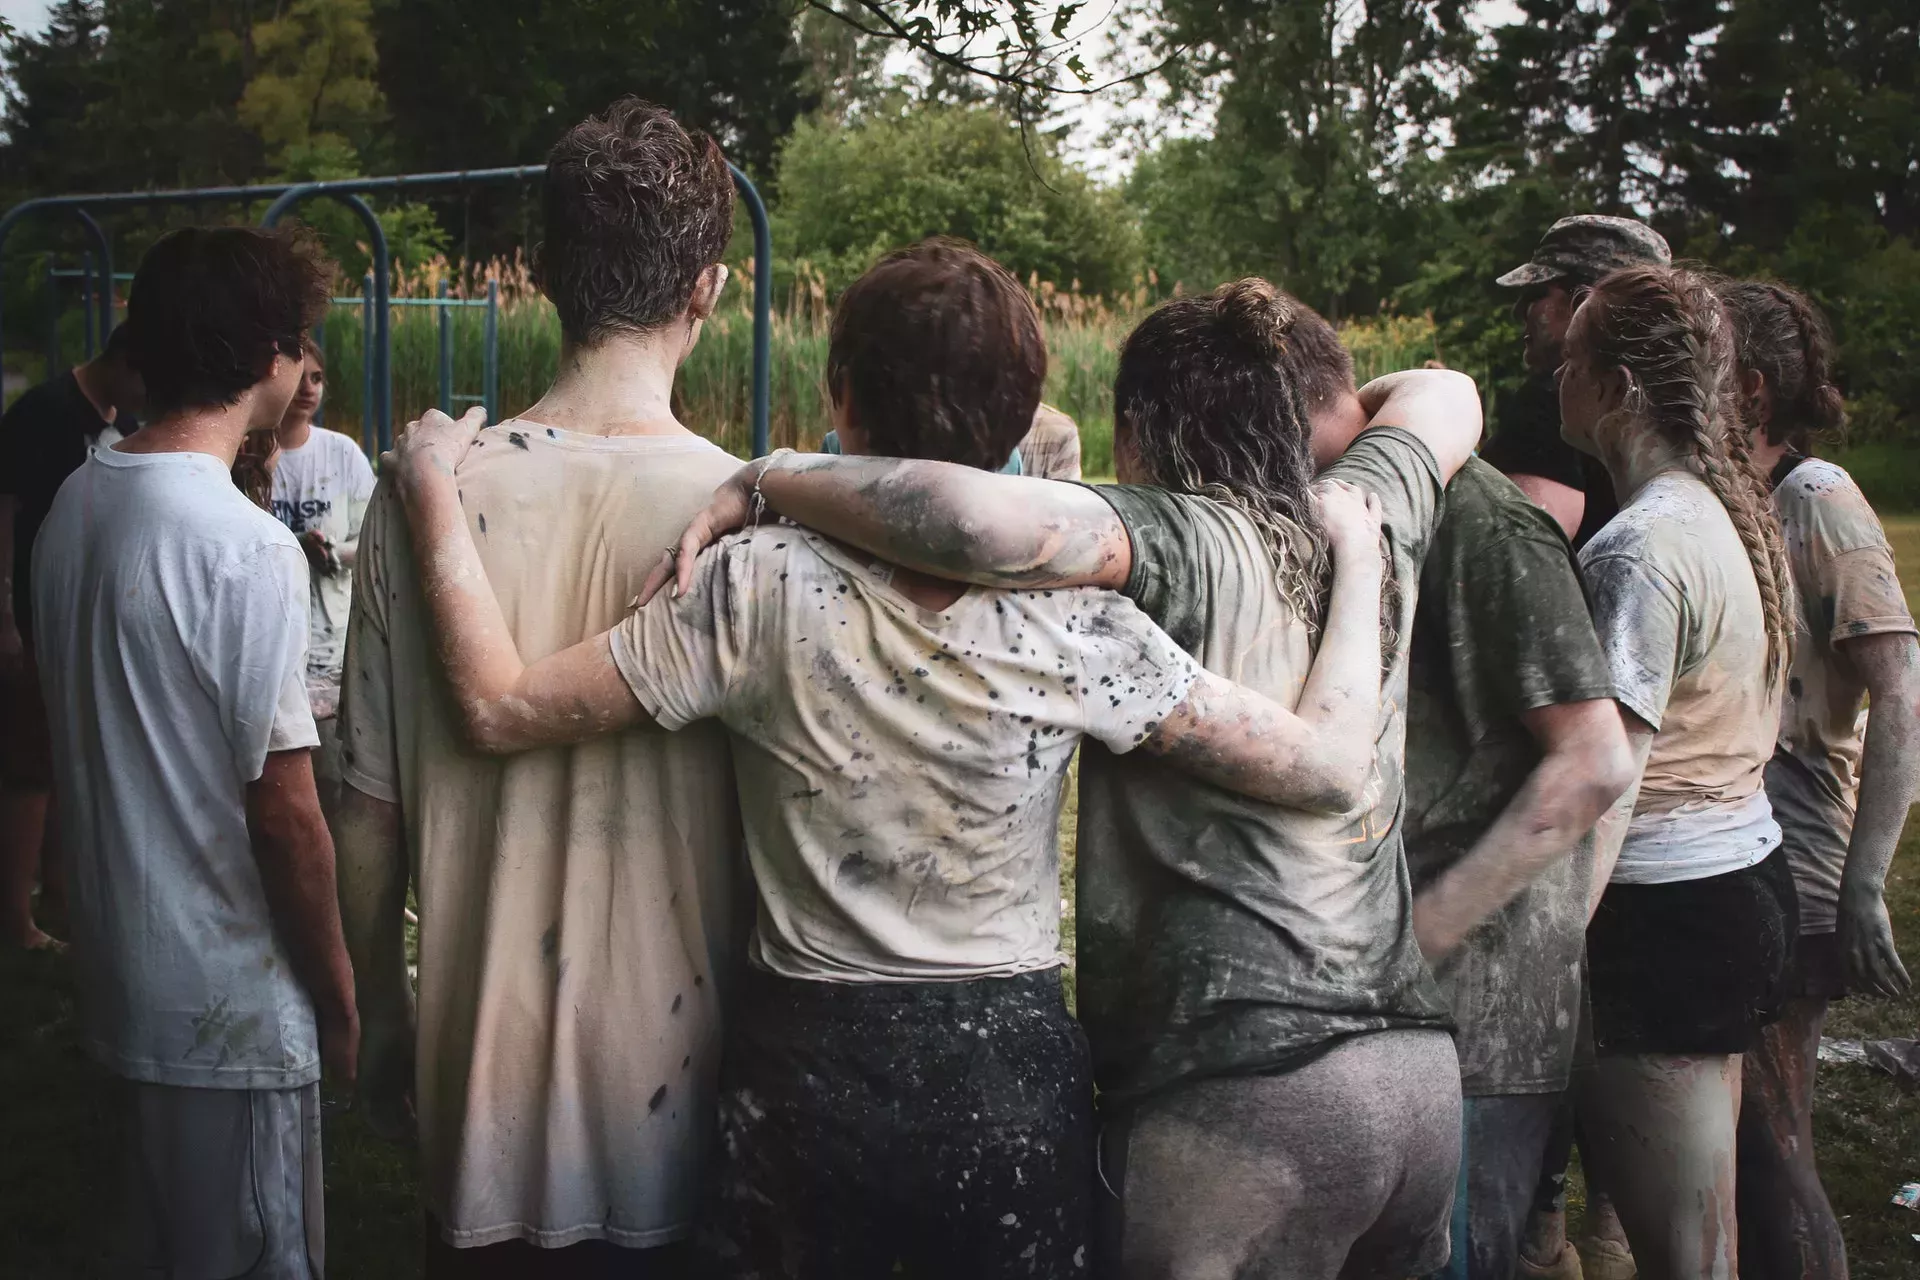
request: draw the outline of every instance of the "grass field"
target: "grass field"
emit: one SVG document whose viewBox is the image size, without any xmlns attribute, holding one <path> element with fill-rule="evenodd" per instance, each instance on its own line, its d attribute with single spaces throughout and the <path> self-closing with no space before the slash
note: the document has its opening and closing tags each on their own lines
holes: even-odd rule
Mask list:
<svg viewBox="0 0 1920 1280">
<path fill-rule="evenodd" d="M 109 1118 L 102 1104 L 101 1078 L 77 1046 L 69 965 L 59 958 L 0 954 L 0 1097 L 7 1099 L 0 1127 L 0 1280 L 79 1280 L 99 1273 L 116 1188 Z M 1920 1274 L 1920 1215 L 1889 1204 L 1892 1191 L 1907 1181 L 1920 1181 L 1920 1098 L 1899 1090 L 1889 1078 L 1861 1067 L 1825 1066 L 1819 1075 L 1816 1132 L 1823 1178 L 1842 1222 L 1857 1280 L 1900 1280 Z M 342 1108 L 326 1112 L 329 1273 L 350 1280 L 397 1280 L 418 1275 L 415 1174 L 411 1155 L 374 1139 L 353 1113 Z M 1908 967 L 1920 970 L 1920 828 L 1910 824 L 1888 882 L 1888 902 Z M 1846 1001 L 1836 1007 L 1827 1034 L 1841 1038 L 1911 1037 L 1920 1032 L 1920 995 L 1896 1001 Z M 1920 516 L 1887 521 L 1913 609 L 1920 606 Z M 1063 896 L 1072 902 L 1072 806 L 1063 820 Z"/>
</svg>

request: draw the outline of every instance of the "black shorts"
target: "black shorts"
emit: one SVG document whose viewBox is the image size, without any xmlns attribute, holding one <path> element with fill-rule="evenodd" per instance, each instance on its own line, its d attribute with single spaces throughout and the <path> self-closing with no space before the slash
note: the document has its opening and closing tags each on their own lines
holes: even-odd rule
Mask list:
<svg viewBox="0 0 1920 1280">
<path fill-rule="evenodd" d="M 1085 1280 L 1094 1176 L 1093 1088 L 1086 1040 L 1065 1007 L 1057 969 L 1008 977 L 945 983 L 844 983 L 793 980 L 749 971 L 728 1017 L 720 1080 L 718 1172 L 698 1233 L 699 1274 L 712 1280 L 883 1280 L 900 1273 L 929 1280 L 987 1280 L 992 1277 Z"/>
<path fill-rule="evenodd" d="M 1595 1044 L 1597 1053 L 1738 1054 L 1752 1049 L 1760 1029 L 1776 1018 L 1785 995 L 1798 924 L 1797 898 L 1786 858 L 1777 850 L 1755 866 L 1709 878 L 1656 885 L 1610 885 L 1588 930 L 1587 939 Z"/>
</svg>

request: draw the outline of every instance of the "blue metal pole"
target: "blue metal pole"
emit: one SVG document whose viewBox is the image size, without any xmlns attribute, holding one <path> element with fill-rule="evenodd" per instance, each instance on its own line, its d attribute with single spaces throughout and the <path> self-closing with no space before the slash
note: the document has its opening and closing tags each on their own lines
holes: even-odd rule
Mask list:
<svg viewBox="0 0 1920 1280">
<path fill-rule="evenodd" d="M 487 307 L 485 325 L 485 364 L 483 390 L 484 402 L 488 423 L 499 421 L 498 352 L 498 281 L 490 279 L 488 283 Z"/>
<path fill-rule="evenodd" d="M 94 244 L 100 267 L 100 286 L 97 295 L 105 301 L 98 314 L 98 340 L 100 349 L 105 350 L 113 325 L 112 306 L 114 273 L 111 242 L 97 222 L 84 208 L 74 207 L 73 211 L 85 228 Z"/>
<path fill-rule="evenodd" d="M 729 165 L 735 184 L 746 204 L 753 227 L 755 248 L 752 437 L 753 457 L 763 456 L 770 451 L 770 363 L 772 255 L 770 226 L 764 204 L 756 188 L 743 172 Z"/>
<path fill-rule="evenodd" d="M 449 295 L 449 282 L 443 278 L 438 284 L 437 297 L 444 303 L 438 309 L 439 363 L 439 406 L 441 412 L 450 416 L 452 411 L 453 361 L 452 307 L 444 304 Z"/>
<path fill-rule="evenodd" d="M 384 229 L 367 203 L 349 191 L 353 183 L 310 183 L 285 189 L 269 206 L 262 218 L 262 226 L 273 226 L 293 205 L 313 194 L 329 194 L 354 211 L 367 231 L 372 251 L 372 281 L 374 390 L 378 398 L 372 404 L 379 450 L 384 452 L 392 447 L 392 401 L 389 308 L 391 277 L 389 249 Z"/>
<path fill-rule="evenodd" d="M 82 256 L 82 265 L 80 275 L 80 300 L 82 319 L 84 360 L 91 361 L 95 353 L 94 318 L 94 287 L 93 254 L 85 251 Z"/>
<path fill-rule="evenodd" d="M 362 330 L 363 334 L 362 353 L 363 368 L 362 373 L 363 390 L 361 436 L 362 447 L 371 454 L 375 453 L 374 445 L 377 438 L 377 427 L 375 423 L 374 292 L 373 277 L 369 274 L 363 278 Z M 371 433 L 369 427 L 375 428 Z"/>
</svg>

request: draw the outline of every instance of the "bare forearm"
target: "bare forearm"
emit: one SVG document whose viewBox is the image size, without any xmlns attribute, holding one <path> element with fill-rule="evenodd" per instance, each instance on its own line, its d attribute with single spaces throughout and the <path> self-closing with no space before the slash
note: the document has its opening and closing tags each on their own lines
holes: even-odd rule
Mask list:
<svg viewBox="0 0 1920 1280">
<path fill-rule="evenodd" d="M 1374 424 L 1399 426 L 1418 435 L 1434 454 L 1444 482 L 1452 477 L 1471 455 L 1483 429 L 1482 408 L 1477 386 L 1468 375 L 1446 370 L 1407 370 L 1375 379 L 1359 390 L 1360 402 Z"/>
<path fill-rule="evenodd" d="M 1543 758 L 1511 801 L 1469 851 L 1419 895 L 1414 904 L 1415 933 L 1429 962 L 1436 962 L 1461 944 L 1478 924 L 1503 908 L 1543 872 L 1568 856 L 1602 816 L 1615 794 L 1610 786 L 1595 786 L 1596 764 L 1582 751 Z"/>
<path fill-rule="evenodd" d="M 250 823 L 254 853 L 274 928 L 286 947 L 296 975 L 323 1016 L 342 1014 L 355 1008 L 351 962 L 347 952 L 336 895 L 334 851 L 325 823 L 316 804 L 308 811 Z"/>
<path fill-rule="evenodd" d="M 370 797 L 350 786 L 344 786 L 338 824 L 341 837 L 336 852 L 336 874 L 343 933 L 351 961 L 363 1023 L 371 1034 L 379 1024 L 412 1026 L 413 994 L 406 967 L 403 919 L 409 875 L 401 812 L 398 806 Z"/>
<path fill-rule="evenodd" d="M 1076 486 L 1030 478 L 993 475 L 968 467 L 938 462 L 866 458 L 783 458 L 760 478 L 761 493 L 772 511 L 899 565 L 944 578 L 1002 587 L 1118 585 L 1127 575 L 1115 566 L 1127 537 L 1112 509 L 1098 496 Z"/>
<path fill-rule="evenodd" d="M 1145 748 L 1194 776 L 1231 791 L 1271 803 L 1322 812 L 1344 813 L 1359 805 L 1372 763 L 1374 738 L 1370 730 L 1338 737 L 1317 732 L 1296 714 L 1262 696 L 1204 671 L 1183 702 L 1158 726 L 1150 726 Z"/>
<path fill-rule="evenodd" d="M 401 481 L 421 586 L 434 629 L 439 657 L 457 703 L 466 706 L 509 696 L 524 670 L 514 639 L 490 585 L 463 510 L 452 472 L 425 464 L 403 472 Z"/>
<path fill-rule="evenodd" d="M 1359 553 L 1338 553 L 1323 634 L 1295 711 L 1311 730 L 1329 744 L 1365 740 L 1370 761 L 1382 679 L 1380 610 L 1384 567 L 1377 549 Z"/>
<path fill-rule="evenodd" d="M 1863 893 L 1877 898 L 1881 892 L 1916 793 L 1920 791 L 1920 720 L 1915 707 L 1916 690 L 1904 690 L 1904 699 L 1891 689 L 1886 696 L 1875 696 L 1868 720 L 1856 814 L 1841 884 L 1842 898 Z"/>
</svg>

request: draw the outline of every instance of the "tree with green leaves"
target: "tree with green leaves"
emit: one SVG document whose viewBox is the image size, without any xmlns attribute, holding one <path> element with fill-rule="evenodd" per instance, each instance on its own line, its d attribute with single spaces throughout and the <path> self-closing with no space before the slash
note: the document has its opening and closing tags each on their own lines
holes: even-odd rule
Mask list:
<svg viewBox="0 0 1920 1280">
<path fill-rule="evenodd" d="M 937 233 L 971 240 L 1019 275 L 1098 293 L 1130 288 L 1141 266 L 1138 234 L 1118 193 L 1102 187 L 1058 156 L 1058 138 L 1023 128 L 1001 109 L 985 106 L 925 105 L 904 113 L 874 114 L 846 126 L 802 120 L 780 153 L 775 237 L 781 256 L 806 260 L 824 273 L 831 289 L 842 288 L 883 253 Z"/>
</svg>

